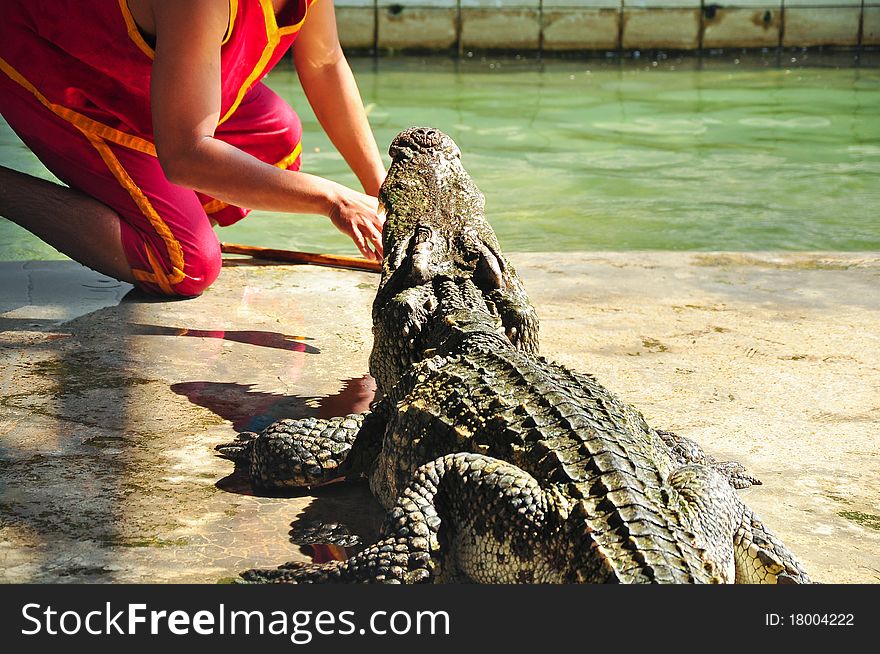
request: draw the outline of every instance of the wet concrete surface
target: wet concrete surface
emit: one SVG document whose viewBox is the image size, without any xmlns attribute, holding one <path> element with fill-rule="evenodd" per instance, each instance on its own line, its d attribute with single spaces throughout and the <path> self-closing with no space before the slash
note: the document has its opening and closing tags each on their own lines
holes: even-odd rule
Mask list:
<svg viewBox="0 0 880 654">
<path fill-rule="evenodd" d="M 364 484 L 336 484 L 316 491 L 283 496 L 257 496 L 229 462 L 214 456 L 214 446 L 282 417 L 331 416 L 365 409 L 375 388 L 366 365 L 370 346 L 370 306 L 378 277 L 370 273 L 301 266 L 254 265 L 231 259 L 217 283 L 199 299 L 159 302 L 70 262 L 0 263 L 0 582 L 218 582 L 246 568 L 308 558 L 287 536 L 292 520 L 342 522 L 368 540 L 383 518 Z M 880 583 L 880 254 L 520 253 L 511 255 L 540 314 L 543 354 L 591 374 L 642 411 L 651 424 L 694 438 L 716 457 L 738 459 L 765 484 L 743 492 L 745 499 L 798 555 L 817 581 Z"/>
</svg>

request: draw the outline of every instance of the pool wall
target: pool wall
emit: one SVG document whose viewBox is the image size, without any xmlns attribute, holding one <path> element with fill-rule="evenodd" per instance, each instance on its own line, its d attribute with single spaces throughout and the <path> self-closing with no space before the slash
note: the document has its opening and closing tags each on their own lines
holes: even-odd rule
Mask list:
<svg viewBox="0 0 880 654">
<path fill-rule="evenodd" d="M 341 42 L 348 49 L 378 51 L 447 50 L 513 50 L 561 52 L 654 49 L 694 50 L 729 48 L 811 47 L 823 46 L 856 47 L 880 45 L 880 0 L 735 0 L 719 3 L 702 0 L 335 0 Z"/>
</svg>

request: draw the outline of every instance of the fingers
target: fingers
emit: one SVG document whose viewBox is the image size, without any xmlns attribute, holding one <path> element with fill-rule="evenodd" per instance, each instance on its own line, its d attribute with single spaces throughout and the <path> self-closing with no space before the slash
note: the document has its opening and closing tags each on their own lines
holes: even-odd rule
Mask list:
<svg viewBox="0 0 880 654">
<path fill-rule="evenodd" d="M 357 247 L 364 257 L 372 261 L 381 261 L 383 256 L 382 237 L 381 231 L 383 223 L 378 214 L 378 200 L 370 196 L 364 196 L 366 206 L 359 209 L 351 219 L 351 237 Z"/>
<path fill-rule="evenodd" d="M 376 260 L 375 255 L 369 247 L 366 240 L 358 229 L 354 228 L 351 233 L 350 236 L 358 249 L 364 257 L 370 260 Z"/>
<path fill-rule="evenodd" d="M 382 258 L 381 248 L 381 244 L 377 245 L 373 242 L 368 241 L 361 236 L 361 238 L 365 244 L 365 248 L 360 248 L 364 257 L 372 261 L 381 262 Z"/>
<path fill-rule="evenodd" d="M 377 198 L 346 189 L 330 217 L 335 226 L 350 237 L 358 249 L 365 258 L 372 261 L 381 261 L 383 256 L 382 237 L 383 217 L 379 215 L 379 208 Z"/>
<path fill-rule="evenodd" d="M 382 235 L 380 230 L 372 223 L 365 224 L 366 238 L 372 245 L 378 260 L 380 260 L 383 256 Z"/>
<path fill-rule="evenodd" d="M 353 226 L 350 236 L 363 256 L 369 260 L 374 261 L 381 261 L 383 255 L 381 234 L 370 223 L 366 223 L 360 226 Z"/>
</svg>

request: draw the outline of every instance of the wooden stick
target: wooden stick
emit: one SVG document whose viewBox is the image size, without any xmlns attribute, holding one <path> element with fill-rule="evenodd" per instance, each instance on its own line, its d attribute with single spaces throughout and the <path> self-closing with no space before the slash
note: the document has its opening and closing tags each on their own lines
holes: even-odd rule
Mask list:
<svg viewBox="0 0 880 654">
<path fill-rule="evenodd" d="M 220 243 L 222 253 L 246 255 L 259 259 L 344 268 L 377 272 L 381 272 L 381 263 L 362 258 L 328 254 L 323 254 L 267 248 L 229 243 Z"/>
</svg>

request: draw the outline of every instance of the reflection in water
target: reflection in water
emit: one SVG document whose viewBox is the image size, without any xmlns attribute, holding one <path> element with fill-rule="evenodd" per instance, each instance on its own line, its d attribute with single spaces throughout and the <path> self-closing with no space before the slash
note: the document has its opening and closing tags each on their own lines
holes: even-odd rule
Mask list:
<svg viewBox="0 0 880 654">
<path fill-rule="evenodd" d="M 375 396 L 377 389 L 376 381 L 368 374 L 361 377 L 343 380 L 343 388 L 335 394 L 319 399 L 318 418 L 329 418 L 367 411 Z"/>
<path fill-rule="evenodd" d="M 633 133 L 652 134 L 661 136 L 666 135 L 703 135 L 708 129 L 708 125 L 713 123 L 717 124 L 721 121 L 705 120 L 667 119 L 667 120 L 651 118 L 638 118 L 632 121 L 624 122 L 609 122 L 599 121 L 592 124 L 594 128 L 602 130 Z"/>
<path fill-rule="evenodd" d="M 311 338 L 303 336 L 286 335 L 281 333 L 255 330 L 203 330 L 152 325 L 147 325 L 132 323 L 130 327 L 129 335 L 182 336 L 200 338 L 212 338 L 248 344 L 258 346 L 312 354 L 320 354 L 320 349 L 302 342 Z"/>
<path fill-rule="evenodd" d="M 744 118 L 739 121 L 740 124 L 751 127 L 783 128 L 792 129 L 812 129 L 829 127 L 832 123 L 828 118 L 820 117 L 801 117 L 785 119 L 775 118 L 753 117 L 755 118 Z"/>
</svg>

